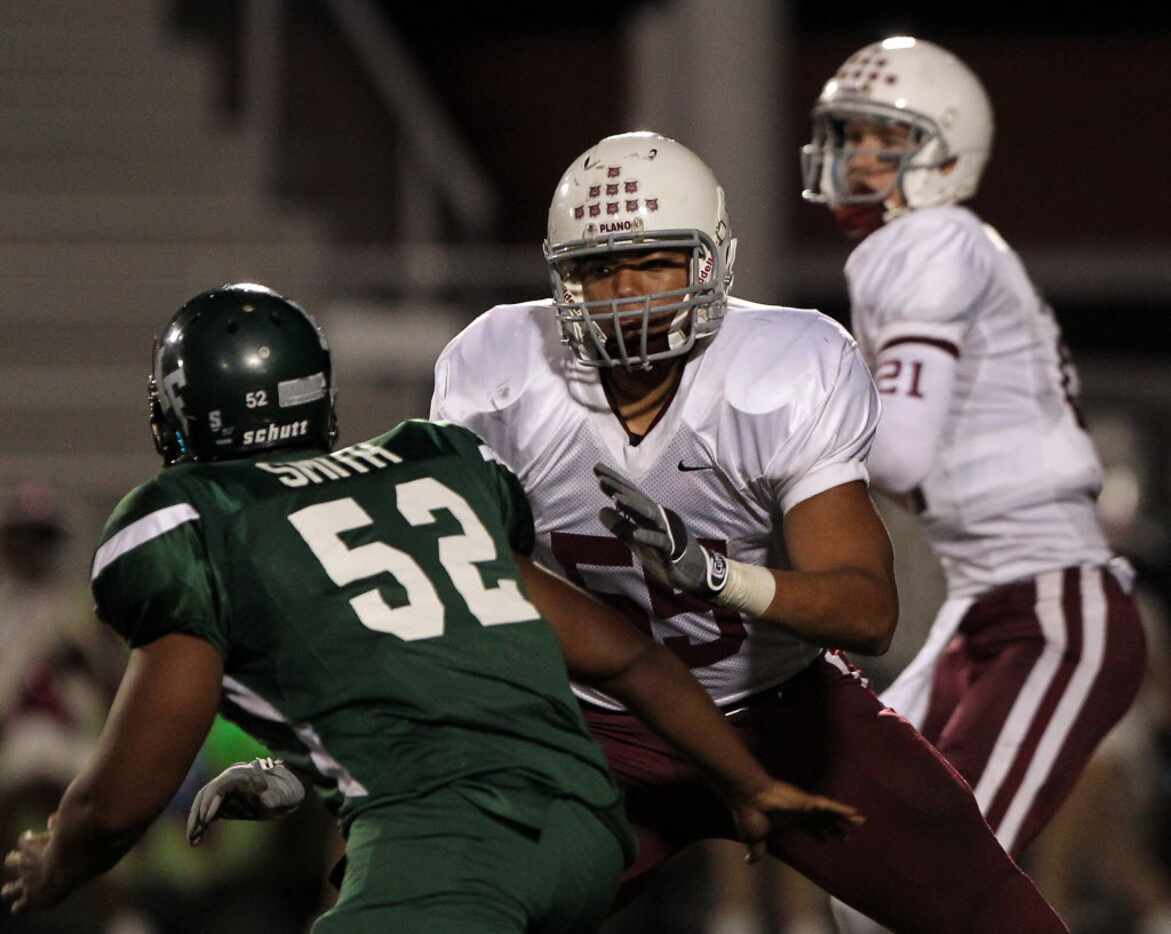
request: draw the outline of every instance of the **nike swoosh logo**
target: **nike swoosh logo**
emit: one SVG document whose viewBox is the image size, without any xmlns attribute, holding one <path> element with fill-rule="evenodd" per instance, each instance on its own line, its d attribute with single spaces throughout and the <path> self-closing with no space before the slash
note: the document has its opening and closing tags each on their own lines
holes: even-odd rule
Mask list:
<svg viewBox="0 0 1171 934">
<path fill-rule="evenodd" d="M 685 465 L 682 459 L 678 464 L 678 470 L 684 472 L 694 471 L 711 470 L 715 469 L 713 465 L 699 465 L 693 466 Z"/>
</svg>

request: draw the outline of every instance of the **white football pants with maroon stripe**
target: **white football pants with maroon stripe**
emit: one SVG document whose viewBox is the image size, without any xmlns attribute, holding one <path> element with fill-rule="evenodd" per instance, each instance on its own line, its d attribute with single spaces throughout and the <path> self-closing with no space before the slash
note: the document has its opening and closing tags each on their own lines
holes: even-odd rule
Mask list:
<svg viewBox="0 0 1171 934">
<path fill-rule="evenodd" d="M 1016 858 L 1051 818 L 1073 786 L 1094 749 L 1130 706 L 1145 671 L 1146 648 L 1141 622 L 1130 592 L 1134 572 L 1118 559 L 1105 567 L 1073 567 L 1049 572 L 972 597 L 950 599 L 942 605 L 923 648 L 881 699 L 916 726 L 969 782 L 984 815 L 1004 848 Z M 835 899 L 832 909 L 841 934 L 877 934 L 883 929 Z"/>
</svg>

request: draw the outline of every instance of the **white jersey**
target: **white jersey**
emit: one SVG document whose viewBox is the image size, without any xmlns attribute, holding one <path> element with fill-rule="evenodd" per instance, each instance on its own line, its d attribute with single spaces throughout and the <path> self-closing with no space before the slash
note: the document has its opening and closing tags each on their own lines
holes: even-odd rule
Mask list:
<svg viewBox="0 0 1171 934">
<path fill-rule="evenodd" d="M 1000 584 L 1066 566 L 1103 563 L 1111 557 L 1094 510 L 1102 479 L 1100 464 L 1074 404 L 1077 382 L 1051 311 L 1032 285 L 1019 259 L 996 232 L 963 207 L 949 206 L 914 210 L 872 233 L 853 251 L 846 264 L 855 334 L 870 366 L 883 357 L 875 375 L 882 393 L 915 392 L 915 347 L 941 348 L 956 357 L 950 401 L 925 479 L 920 483 L 923 528 L 942 563 L 951 595 L 972 595 Z M 888 442 L 880 428 L 877 449 Z"/>
<path fill-rule="evenodd" d="M 498 306 L 479 317 L 449 344 L 437 362 L 431 418 L 455 421 L 480 435 L 520 479 L 532 503 L 537 536 L 536 559 L 610 601 L 684 660 L 717 703 L 726 704 L 783 682 L 809 664 L 821 650 L 772 624 L 756 622 L 650 584 L 631 552 L 600 523 L 597 512 L 608 503 L 591 470 L 598 461 L 617 467 L 663 504 L 679 512 L 697 538 L 748 564 L 785 567 L 779 535 L 783 514 L 795 504 L 834 486 L 867 478 L 864 462 L 880 412 L 874 385 L 853 340 L 835 322 L 815 311 L 762 306 L 732 298 L 719 334 L 693 351 L 673 401 L 641 441 L 633 443 L 606 400 L 598 370 L 581 366 L 561 341 L 551 302 Z M 609 708 L 619 705 L 599 692 L 577 688 L 580 696 Z"/>
</svg>

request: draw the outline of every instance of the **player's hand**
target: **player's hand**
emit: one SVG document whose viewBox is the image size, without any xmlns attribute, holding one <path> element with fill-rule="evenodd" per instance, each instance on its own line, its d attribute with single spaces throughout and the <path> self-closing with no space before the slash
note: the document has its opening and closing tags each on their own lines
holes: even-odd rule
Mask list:
<svg viewBox="0 0 1171 934">
<path fill-rule="evenodd" d="M 854 828 L 862 825 L 866 819 L 856 808 L 824 796 L 812 794 L 786 782 L 774 779 L 768 785 L 745 799 L 730 801 L 733 813 L 741 838 L 748 848 L 744 861 L 755 862 L 765 854 L 769 835 L 783 830 L 795 829 L 822 841 L 843 838 Z"/>
<path fill-rule="evenodd" d="M 643 493 L 633 482 L 603 463 L 596 463 L 594 468 L 601 490 L 614 501 L 614 507 L 603 507 L 599 513 L 599 520 L 638 556 L 647 570 L 661 582 L 692 595 L 711 600 L 722 591 L 727 582 L 727 564 L 723 556 L 703 546 L 692 536 L 680 516 Z"/>
<path fill-rule="evenodd" d="M 53 885 L 47 871 L 45 855 L 51 838 L 52 818 L 50 818 L 50 830 L 45 832 L 26 831 L 19 836 L 15 848 L 7 853 L 4 862 L 4 873 L 5 881 L 0 891 L 0 896 L 13 914 L 49 908 L 61 901 L 65 893 Z"/>
<path fill-rule="evenodd" d="M 198 845 L 207 829 L 215 819 L 266 820 L 286 815 L 296 809 L 305 798 L 305 789 L 301 782 L 281 761 L 268 758 L 259 758 L 246 763 L 235 763 L 198 790 L 189 812 L 187 824 L 187 838 L 192 845 Z"/>
</svg>

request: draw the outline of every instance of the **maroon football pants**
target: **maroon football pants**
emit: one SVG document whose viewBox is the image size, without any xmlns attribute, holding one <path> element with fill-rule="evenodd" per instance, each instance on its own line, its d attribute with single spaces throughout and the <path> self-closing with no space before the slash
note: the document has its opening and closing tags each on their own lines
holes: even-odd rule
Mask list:
<svg viewBox="0 0 1171 934">
<path fill-rule="evenodd" d="M 1129 708 L 1142 682 L 1146 657 L 1145 637 L 1135 602 L 1106 568 L 1072 567 L 995 589 L 977 599 L 960 619 L 956 634 L 936 666 L 921 732 L 970 783 L 988 821 L 1006 849 L 1018 857 L 1054 815 L 1100 741 Z"/>
<path fill-rule="evenodd" d="M 843 901 L 901 934 L 1004 934 L 1017 931 L 1044 934 L 1067 930 L 1033 885 L 998 844 L 963 779 L 916 730 L 882 705 L 857 672 L 836 656 L 824 656 L 776 690 L 751 697 L 730 719 L 770 772 L 781 779 L 859 807 L 868 821 L 843 840 L 819 841 L 794 828 L 779 831 L 770 839 L 770 851 Z M 688 844 L 706 838 L 735 836 L 729 813 L 692 768 L 633 716 L 585 707 L 587 720 L 627 795 L 627 813 L 639 836 L 640 856 L 625 878 L 630 882 Z"/>
</svg>

